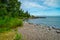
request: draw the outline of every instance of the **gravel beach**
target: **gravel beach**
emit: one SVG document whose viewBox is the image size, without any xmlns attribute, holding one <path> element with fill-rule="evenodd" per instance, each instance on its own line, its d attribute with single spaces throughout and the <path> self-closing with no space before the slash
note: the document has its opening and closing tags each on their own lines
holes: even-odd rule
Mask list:
<svg viewBox="0 0 60 40">
<path fill-rule="evenodd" d="M 43 25 L 29 24 L 31 23 L 24 22 L 24 23 L 23 27 L 19 28 L 21 27 L 18 27 L 18 33 L 21 33 L 23 38 L 21 39 L 24 40 L 60 40 L 60 30 L 53 29 L 52 27 L 47 27 Z"/>
</svg>

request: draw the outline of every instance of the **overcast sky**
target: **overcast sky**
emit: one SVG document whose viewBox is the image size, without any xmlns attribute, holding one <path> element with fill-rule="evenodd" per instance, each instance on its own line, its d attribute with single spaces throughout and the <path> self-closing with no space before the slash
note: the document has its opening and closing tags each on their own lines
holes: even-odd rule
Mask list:
<svg viewBox="0 0 60 40">
<path fill-rule="evenodd" d="M 24 11 L 28 11 L 31 15 L 42 16 L 60 16 L 60 0 L 18 0 L 21 1 L 22 5 L 21 7 Z"/>
</svg>

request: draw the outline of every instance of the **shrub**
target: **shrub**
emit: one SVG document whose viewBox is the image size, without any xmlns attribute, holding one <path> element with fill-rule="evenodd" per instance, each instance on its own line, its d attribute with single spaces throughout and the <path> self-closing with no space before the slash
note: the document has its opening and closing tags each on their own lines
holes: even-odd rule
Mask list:
<svg viewBox="0 0 60 40">
<path fill-rule="evenodd" d="M 5 16 L 7 17 L 0 17 L 0 32 L 2 32 L 10 30 L 11 28 L 15 28 L 19 26 L 21 27 L 23 25 L 23 21 L 22 20 L 17 18 L 9 17 Z"/>
<path fill-rule="evenodd" d="M 0 27 L 6 27 L 10 19 L 7 17 L 1 17 L 0 20 Z"/>
<path fill-rule="evenodd" d="M 12 28 L 19 26 L 22 26 L 23 25 L 23 21 L 21 19 L 9 17 L 3 17 L 5 18 L 0 18 L 0 29 L 2 27 L 3 28 L 7 27 L 8 29 L 9 27 Z"/>
<path fill-rule="evenodd" d="M 21 19 L 15 18 L 11 18 L 9 23 L 10 27 L 14 28 L 15 27 L 20 26 L 20 28 L 23 24 L 23 21 Z"/>
</svg>

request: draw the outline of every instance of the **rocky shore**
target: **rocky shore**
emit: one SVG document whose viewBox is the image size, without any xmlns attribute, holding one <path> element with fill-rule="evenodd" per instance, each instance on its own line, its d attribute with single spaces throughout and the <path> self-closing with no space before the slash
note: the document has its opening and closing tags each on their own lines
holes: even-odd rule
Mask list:
<svg viewBox="0 0 60 40">
<path fill-rule="evenodd" d="M 18 29 L 18 33 L 21 33 L 22 35 L 22 40 L 60 40 L 60 30 L 53 27 L 48 27 L 44 25 L 40 25 L 32 24 L 25 22 L 24 23 L 23 27 L 19 28 L 21 27 L 16 28 Z"/>
</svg>

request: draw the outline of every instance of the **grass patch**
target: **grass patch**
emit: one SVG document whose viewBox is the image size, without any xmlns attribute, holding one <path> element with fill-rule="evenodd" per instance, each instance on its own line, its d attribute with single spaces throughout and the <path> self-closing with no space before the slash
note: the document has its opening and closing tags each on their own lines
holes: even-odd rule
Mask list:
<svg viewBox="0 0 60 40">
<path fill-rule="evenodd" d="M 22 40 L 22 35 L 17 33 L 14 40 Z"/>
<path fill-rule="evenodd" d="M 9 28 L 0 28 L 0 33 L 6 32 L 12 30 Z"/>
<path fill-rule="evenodd" d="M 16 35 L 15 31 L 7 31 L 9 32 L 0 33 L 0 40 L 14 40 L 15 35 Z"/>
<path fill-rule="evenodd" d="M 11 28 L 15 28 L 19 26 L 20 27 L 22 27 L 23 23 L 22 19 L 15 18 L 11 17 L 6 17 L 8 16 L 4 17 L 0 17 L 0 32 L 2 32 L 10 30 Z"/>
<path fill-rule="evenodd" d="M 18 31 L 14 31 L 10 30 L 12 31 L 8 31 L 6 32 L 0 33 L 0 40 L 22 40 L 22 34 L 18 33 L 16 32 Z"/>
<path fill-rule="evenodd" d="M 11 17 L 6 17 L 8 16 L 4 17 L 0 17 L 0 40 L 21 40 L 22 39 L 22 35 L 21 34 L 17 34 L 16 31 L 11 31 L 11 29 L 15 30 L 12 28 L 21 27 L 22 27 L 23 23 L 22 19 L 15 18 Z"/>
<path fill-rule="evenodd" d="M 9 17 L 3 17 L 5 18 L 1 18 L 0 21 L 0 28 L 3 27 L 10 27 L 21 26 L 23 25 L 23 21 L 21 19 Z"/>
<path fill-rule="evenodd" d="M 10 29 L 10 31 L 7 27 L 7 29 L 3 28 L 5 29 L 0 29 L 0 40 L 22 40 L 22 34 L 18 33 L 16 28 L 14 31 L 14 29 Z M 2 30 L 2 31 L 1 32 L 1 30 Z M 8 30 L 8 31 L 7 32 L 7 30 Z"/>
<path fill-rule="evenodd" d="M 9 30 L 9 29 L 3 29 L 3 31 L 1 31 L 1 33 L 0 33 L 0 40 L 22 40 L 22 34 L 21 34 L 17 32 L 17 29 L 14 30 L 14 29 Z M 8 30 L 8 31 L 7 31 Z"/>
<path fill-rule="evenodd" d="M 15 18 L 11 18 L 10 23 L 9 21 L 9 26 L 13 28 L 16 27 L 20 26 L 20 28 L 23 24 L 23 21 L 21 19 Z"/>
</svg>

